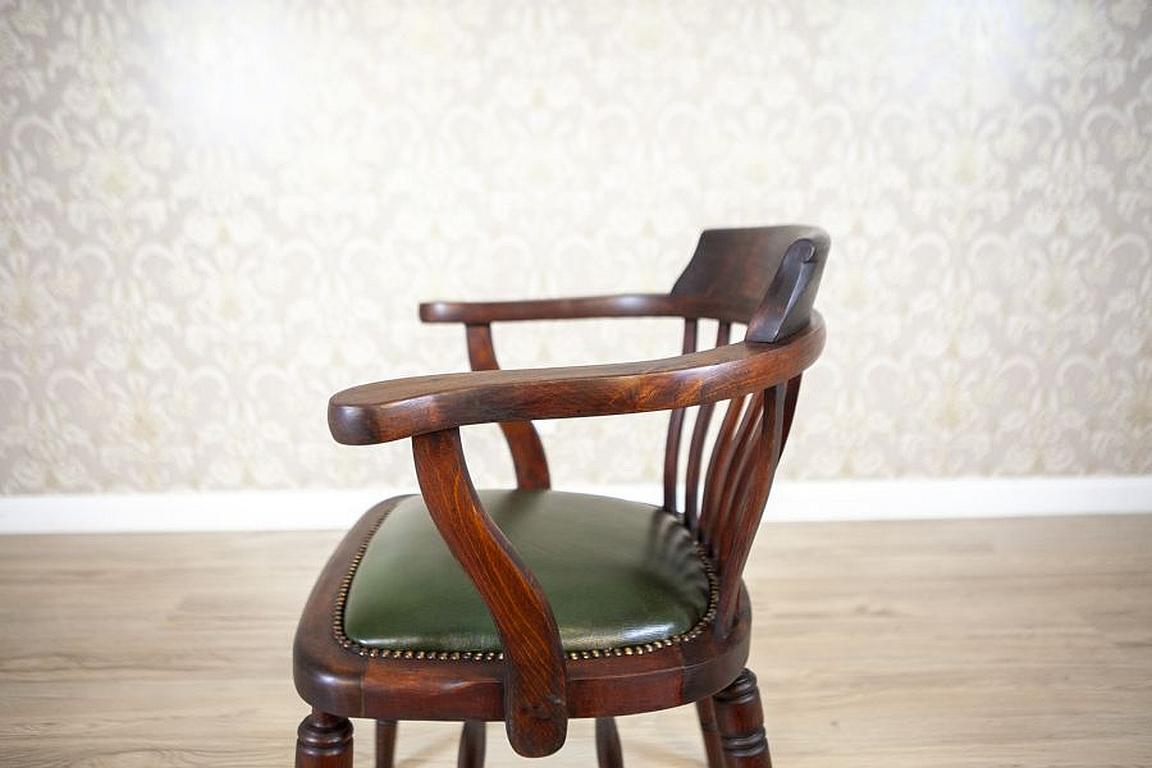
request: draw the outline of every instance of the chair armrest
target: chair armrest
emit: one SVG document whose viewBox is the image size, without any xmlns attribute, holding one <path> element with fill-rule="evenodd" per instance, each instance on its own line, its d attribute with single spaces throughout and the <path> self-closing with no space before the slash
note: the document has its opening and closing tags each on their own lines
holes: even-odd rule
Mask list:
<svg viewBox="0 0 1152 768">
<path fill-rule="evenodd" d="M 729 398 L 791 379 L 814 362 L 822 349 L 825 337 L 824 324 L 818 313 L 814 313 L 808 326 L 779 343 L 744 342 L 661 360 L 615 364 L 537 369 L 484 371 L 416 377 L 363 385 L 339 392 L 329 400 L 328 417 L 331 434 L 340 443 L 354 445 L 379 443 L 471 424 L 605 415 L 676 409 Z"/>
<path fill-rule="evenodd" d="M 666 294 L 620 294 L 601 296 L 513 301 L 474 302 L 437 301 L 419 304 L 419 314 L 422 321 L 430 323 L 457 322 L 468 324 L 484 324 L 500 321 L 546 320 L 618 317 L 665 317 L 710 318 L 735 322 L 747 322 L 749 307 L 710 299 Z"/>
<path fill-rule="evenodd" d="M 499 632 L 506 657 L 504 689 L 504 719 L 509 741 L 517 753 L 534 758 L 554 753 L 565 741 L 567 724 L 566 667 L 557 622 L 542 587 L 480 503 L 467 469 L 457 428 L 413 437 L 413 454 L 422 494 L 432 519 L 448 547 L 482 597 Z"/>
</svg>

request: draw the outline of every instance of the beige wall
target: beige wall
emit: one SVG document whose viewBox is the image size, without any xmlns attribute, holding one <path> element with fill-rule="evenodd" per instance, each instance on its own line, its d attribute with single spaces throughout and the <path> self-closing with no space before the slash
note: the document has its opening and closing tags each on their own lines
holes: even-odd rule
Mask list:
<svg viewBox="0 0 1152 768">
<path fill-rule="evenodd" d="M 29 1 L 0 7 L 0 488 L 4 493 L 403 484 L 413 481 L 406 444 L 352 450 L 332 445 L 324 421 L 327 395 L 361 381 L 462 367 L 464 341 L 458 328 L 418 326 L 414 306 L 420 299 L 543 296 L 668 288 L 705 226 L 801 221 L 824 225 L 834 240 L 820 305 L 831 329 L 826 356 L 809 377 L 786 467 L 789 477 L 1152 473 L 1152 12 L 1145 2 L 704 3 L 524 2 L 312 4 L 148 2 L 134 5 Z M 543 424 L 558 481 L 640 482 L 658 479 L 661 418 Z M 644 321 L 497 328 L 506 365 L 662 356 L 679 346 L 674 322 Z M 469 443 L 480 482 L 501 480 L 508 466 L 494 431 L 478 429 Z"/>
</svg>

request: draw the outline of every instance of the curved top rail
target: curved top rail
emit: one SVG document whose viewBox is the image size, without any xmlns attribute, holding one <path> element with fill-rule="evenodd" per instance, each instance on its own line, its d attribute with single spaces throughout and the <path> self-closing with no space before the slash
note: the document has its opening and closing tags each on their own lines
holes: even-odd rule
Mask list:
<svg viewBox="0 0 1152 768">
<path fill-rule="evenodd" d="M 705 318 L 734 322 L 747 323 L 751 310 L 745 303 L 702 297 L 682 295 L 633 293 L 613 295 L 510 301 L 468 302 L 437 301 L 419 304 L 420 319 L 426 323 L 459 322 L 470 324 L 482 324 L 507 321 L 551 320 L 623 317 L 666 317 Z"/>
</svg>

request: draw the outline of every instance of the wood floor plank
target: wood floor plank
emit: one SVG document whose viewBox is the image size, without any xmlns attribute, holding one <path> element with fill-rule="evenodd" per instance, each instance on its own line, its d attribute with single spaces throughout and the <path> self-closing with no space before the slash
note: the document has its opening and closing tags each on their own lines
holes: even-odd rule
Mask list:
<svg viewBox="0 0 1152 768">
<path fill-rule="evenodd" d="M 766 525 L 746 573 L 756 618 L 751 665 L 759 675 L 775 765 L 784 768 L 925 768 L 1152 766 L 1152 515 L 989 520 Z M 290 646 L 295 621 L 314 577 L 340 535 L 330 532 L 0 537 L 0 766 L 181 766 L 291 766 L 295 725 L 305 710 L 291 686 Z M 618 719 L 629 766 L 702 766 L 703 752 L 691 707 Z M 403 723 L 397 751 L 401 766 L 451 765 L 458 731 L 447 724 Z M 555 766 L 595 764 L 592 724 L 575 721 L 566 749 L 540 763 Z M 492 725 L 488 765 L 521 764 Z M 371 728 L 359 722 L 358 765 L 371 765 Z"/>
</svg>

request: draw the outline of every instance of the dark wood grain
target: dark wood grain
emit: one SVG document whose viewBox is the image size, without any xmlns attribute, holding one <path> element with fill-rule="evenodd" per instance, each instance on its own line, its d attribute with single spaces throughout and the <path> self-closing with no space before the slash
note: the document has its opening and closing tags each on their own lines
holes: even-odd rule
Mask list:
<svg viewBox="0 0 1152 768">
<path fill-rule="evenodd" d="M 351 445 L 379 443 L 470 424 L 552 418 L 567 418 L 667 410 L 721 400 L 793 378 L 816 360 L 823 346 L 825 335 L 822 319 L 814 312 L 811 324 L 784 344 L 739 343 L 662 360 L 559 368 L 489 371 L 425 376 L 363 385 L 339 392 L 329 400 L 329 428 L 338 442 Z"/>
<path fill-rule="evenodd" d="M 459 745 L 457 763 L 458 768 L 483 768 L 486 751 L 486 723 L 478 720 L 468 720 L 464 724 Z"/>
<path fill-rule="evenodd" d="M 715 407 L 715 403 L 706 403 L 699 406 L 690 442 L 685 481 L 685 506 L 684 515 L 685 525 L 692 531 L 697 531 L 701 471 L 704 447 Z M 720 347 L 729 344 L 731 323 L 720 321 L 718 325 L 715 347 Z"/>
<path fill-rule="evenodd" d="M 709 229 L 702 232 L 692 258 L 671 289 L 671 296 L 694 301 L 722 301 L 727 305 L 740 310 L 728 316 L 707 315 L 715 319 L 747 324 L 773 288 L 772 283 L 789 249 L 802 242 L 827 242 L 827 234 L 818 228 L 804 225 L 783 225 L 767 227 Z"/>
<path fill-rule="evenodd" d="M 722 632 L 730 625 L 736 611 L 736 593 L 741 582 L 741 576 L 765 507 L 780 455 L 782 440 L 783 415 L 786 395 L 784 385 L 777 385 L 764 392 L 751 437 L 737 475 L 730 476 L 729 481 L 735 489 L 721 513 L 729 518 L 717 526 L 720 532 L 715 553 L 721 578 L 718 624 Z"/>
<path fill-rule="evenodd" d="M 378 720 L 376 724 L 376 768 L 393 768 L 395 759 L 395 751 L 398 727 L 396 721 L 384 720 Z"/>
<path fill-rule="evenodd" d="M 671 513 L 677 513 L 676 495 L 677 491 L 677 479 L 679 462 L 680 444 L 686 410 L 678 407 L 671 414 L 666 438 L 664 472 L 664 508 Z M 681 354 L 690 354 L 696 351 L 697 341 L 697 321 L 693 319 L 685 319 Z"/>
<path fill-rule="evenodd" d="M 790 244 L 768 290 L 749 321 L 746 336 L 747 341 L 776 342 L 795 334 L 808 324 L 830 245 L 828 236 L 818 229 L 803 234 Z"/>
<path fill-rule="evenodd" d="M 455 322 L 467 324 L 482 324 L 511 321 L 641 317 L 664 317 L 705 318 L 747 323 L 755 303 L 729 301 L 723 296 L 716 297 L 666 294 L 621 294 L 589 297 L 488 302 L 461 302 L 439 301 L 420 304 L 420 320 L 432 323 Z"/>
<path fill-rule="evenodd" d="M 812 243 L 826 254 L 828 237 L 820 228 L 801 225 L 715 229 L 703 231 L 691 260 L 668 294 L 636 293 L 585 297 L 483 302 L 438 301 L 420 304 L 419 315 L 424 322 L 483 323 L 534 320 L 555 320 L 606 317 L 668 316 L 748 323 L 770 289 L 770 282 L 777 274 L 789 248 L 800 242 Z M 813 296 L 818 280 L 810 290 Z M 803 312 L 793 314 L 798 318 Z"/>
<path fill-rule="evenodd" d="M 457 428 L 414 437 L 413 450 L 420 487 L 431 517 L 451 552 L 475 585 L 490 612 L 501 638 L 506 662 L 504 721 L 511 745 L 520 755 L 541 756 L 553 753 L 563 745 L 567 728 L 567 715 L 565 699 L 566 671 L 556 620 L 542 588 L 491 518 L 483 510 L 466 468 Z"/>
<path fill-rule="evenodd" d="M 296 768 L 351 768 L 353 757 L 353 727 L 347 718 L 315 711 L 299 723 L 295 763 Z"/>
<path fill-rule="evenodd" d="M 623 768 L 623 759 L 621 746 L 615 720 L 614 718 L 597 718 L 595 724 L 595 735 L 597 759 L 599 768 Z"/>
<path fill-rule="evenodd" d="M 538 433 L 530 421 L 501 422 L 500 426 L 511 454 L 517 481 L 517 487 L 523 489 L 546 489 L 550 487 L 551 479 L 543 445 Z M 499 370 L 490 325 L 466 325 L 467 348 L 471 367 L 474 371 Z"/>
<path fill-rule="evenodd" d="M 713 531 L 717 523 L 716 519 L 719 513 L 715 511 L 720 508 L 720 497 L 724 488 L 724 483 L 735 447 L 736 434 L 747 399 L 746 395 L 741 394 L 729 401 L 720 427 L 709 463 L 703 494 L 702 515 L 699 526 L 699 537 L 704 544 L 711 547 L 715 537 Z"/>
<path fill-rule="evenodd" d="M 389 654 L 351 644 L 339 632 L 347 575 L 371 535 L 398 499 L 371 509 L 336 550 L 308 600 L 295 642 L 295 675 L 298 692 L 316 708 L 299 733 L 305 760 L 350 760 L 350 726 L 346 750 L 339 746 L 343 718 L 464 720 L 459 765 L 479 765 L 484 755 L 483 720 L 503 720 L 513 749 L 529 757 L 550 754 L 563 744 L 569 717 L 597 718 L 597 752 L 602 766 L 620 766 L 621 752 L 613 716 L 696 703 L 711 768 L 769 765 L 755 676 L 745 669 L 751 620 L 741 576 L 795 412 L 801 375 L 819 356 L 826 336 L 822 319 L 812 308 L 829 247 L 827 235 L 813 227 L 786 226 L 704 231 L 694 255 L 669 294 L 636 294 L 508 302 L 436 302 L 420 306 L 423 321 L 465 323 L 472 373 L 426 376 L 357 386 L 332 396 L 328 411 L 331 433 L 341 443 L 363 445 L 411 437 L 421 492 L 438 531 L 484 601 L 500 634 L 503 653 L 477 658 L 468 654 Z M 459 426 L 499 423 L 512 453 L 519 488 L 548 489 L 551 480 L 543 446 L 531 420 L 670 410 L 663 475 L 665 509 L 677 511 L 681 444 L 687 408 L 698 407 L 685 470 L 684 522 L 710 554 L 718 573 L 718 607 L 687 640 L 630 649 L 628 653 L 564 656 L 554 615 L 538 582 L 482 507 L 470 479 L 460 442 Z M 531 370 L 499 371 L 491 330 L 493 321 L 673 315 L 684 319 L 683 355 L 662 360 Z M 716 348 L 697 352 L 698 320 L 718 320 Z M 728 402 L 703 478 L 704 451 L 715 406 Z M 732 323 L 747 324 L 744 342 L 729 344 Z M 396 732 L 381 724 L 378 736 L 388 750 Z"/>
<path fill-rule="evenodd" d="M 697 713 L 704 745 L 708 768 L 726 768 L 724 755 L 716 720 L 713 698 L 709 697 L 696 702 Z"/>
<path fill-rule="evenodd" d="M 720 739 L 725 759 L 726 768 L 771 768 L 769 749 L 763 724 L 763 713 L 755 675 L 745 668 L 732 683 L 713 697 Z"/>
<path fill-rule="evenodd" d="M 752 463 L 760 432 L 764 401 L 763 393 L 757 391 L 747 401 L 740 424 L 726 453 L 728 461 L 720 467 L 721 473 L 716 479 L 720 486 L 715 507 L 709 511 L 709 518 L 712 522 L 710 539 L 714 544 L 713 551 L 722 559 L 729 539 L 740 534 L 731 523 L 730 513 L 743 490 L 741 479 L 743 470 Z"/>
</svg>

